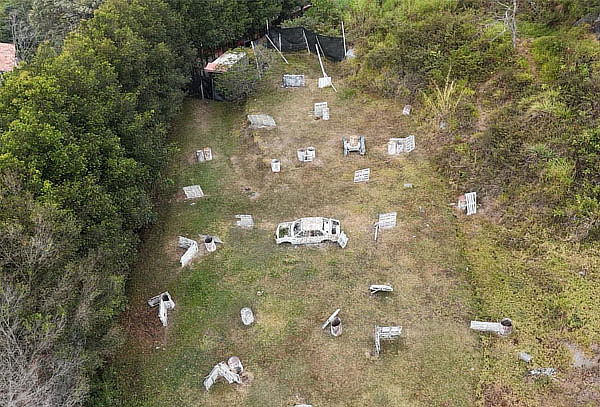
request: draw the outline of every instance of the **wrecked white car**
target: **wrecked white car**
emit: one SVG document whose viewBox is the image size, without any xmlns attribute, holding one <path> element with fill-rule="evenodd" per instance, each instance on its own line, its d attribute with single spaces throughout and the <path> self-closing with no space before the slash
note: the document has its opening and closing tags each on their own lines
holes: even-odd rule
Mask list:
<svg viewBox="0 0 600 407">
<path fill-rule="evenodd" d="M 347 246 L 348 238 L 341 228 L 340 221 L 333 219 L 321 217 L 308 217 L 299 219 L 294 221 L 281 223 L 279 224 L 275 233 L 276 244 L 288 243 L 296 245 L 305 244 L 316 244 L 328 241 L 338 243 L 343 249 Z"/>
</svg>

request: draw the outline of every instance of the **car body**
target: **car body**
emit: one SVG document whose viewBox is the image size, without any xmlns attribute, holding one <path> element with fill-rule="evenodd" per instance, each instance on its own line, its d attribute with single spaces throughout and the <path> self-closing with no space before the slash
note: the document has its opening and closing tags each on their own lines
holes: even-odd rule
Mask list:
<svg viewBox="0 0 600 407">
<path fill-rule="evenodd" d="M 294 221 L 280 223 L 277 228 L 275 234 L 276 244 L 288 243 L 296 245 L 305 244 L 316 244 L 329 241 L 338 243 L 343 248 L 347 245 L 348 238 L 341 229 L 340 221 L 335 219 L 320 217 L 307 217 L 298 219 Z"/>
</svg>

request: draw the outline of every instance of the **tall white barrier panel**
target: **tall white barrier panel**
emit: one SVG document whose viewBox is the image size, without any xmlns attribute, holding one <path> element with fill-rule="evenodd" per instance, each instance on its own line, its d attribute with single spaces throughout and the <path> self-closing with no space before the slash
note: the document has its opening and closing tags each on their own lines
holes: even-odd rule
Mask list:
<svg viewBox="0 0 600 407">
<path fill-rule="evenodd" d="M 329 103 L 325 102 L 314 103 L 314 116 L 318 118 L 323 118 L 323 109 L 328 108 L 328 104 Z"/>
</svg>

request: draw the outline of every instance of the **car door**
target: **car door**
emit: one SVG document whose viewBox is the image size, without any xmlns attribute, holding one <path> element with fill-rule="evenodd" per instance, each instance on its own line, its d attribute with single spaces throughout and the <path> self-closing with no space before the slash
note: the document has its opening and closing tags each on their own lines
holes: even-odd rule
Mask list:
<svg viewBox="0 0 600 407">
<path fill-rule="evenodd" d="M 308 232 L 308 243 L 321 243 L 324 239 L 324 234 L 322 231 L 318 230 L 313 230 Z"/>
</svg>

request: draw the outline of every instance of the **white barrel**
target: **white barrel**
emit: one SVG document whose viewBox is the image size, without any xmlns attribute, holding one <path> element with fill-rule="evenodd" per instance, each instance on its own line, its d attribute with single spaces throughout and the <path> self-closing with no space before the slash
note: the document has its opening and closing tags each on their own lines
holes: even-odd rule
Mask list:
<svg viewBox="0 0 600 407">
<path fill-rule="evenodd" d="M 397 143 L 393 141 L 389 141 L 387 145 L 388 154 L 390 155 L 394 155 L 397 154 Z"/>
<path fill-rule="evenodd" d="M 322 110 L 322 119 L 325 120 L 329 120 L 330 116 L 330 109 L 328 107 L 324 107 Z"/>
<path fill-rule="evenodd" d="M 233 356 L 228 359 L 227 363 L 228 367 L 238 375 L 243 373 L 244 369 L 240 359 L 237 356 Z"/>
<path fill-rule="evenodd" d="M 511 319 L 507 318 L 503 318 L 500 323 L 501 327 L 498 333 L 499 335 L 503 336 L 507 336 L 511 334 L 512 332 L 513 327 Z"/>
<path fill-rule="evenodd" d="M 209 252 L 213 252 L 216 251 L 216 244 L 214 241 L 213 237 L 209 236 L 207 236 L 204 241 L 205 246 L 207 251 Z"/>
<path fill-rule="evenodd" d="M 299 161 L 305 161 L 306 155 L 306 150 L 304 149 L 298 149 L 297 152 L 297 157 Z"/>
<path fill-rule="evenodd" d="M 316 156 L 316 149 L 313 147 L 308 147 L 306 150 L 306 160 L 309 161 L 313 161 Z"/>
<path fill-rule="evenodd" d="M 281 168 L 281 164 L 279 160 L 275 159 L 272 159 L 271 162 L 271 166 L 272 172 L 277 173 L 279 173 Z"/>
</svg>

